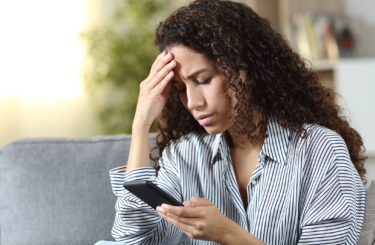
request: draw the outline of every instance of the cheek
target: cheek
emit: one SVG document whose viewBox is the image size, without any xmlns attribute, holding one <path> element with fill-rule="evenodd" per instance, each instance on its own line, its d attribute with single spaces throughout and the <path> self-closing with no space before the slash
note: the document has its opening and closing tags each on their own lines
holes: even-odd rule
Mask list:
<svg viewBox="0 0 375 245">
<path fill-rule="evenodd" d="M 230 99 L 228 98 L 222 100 L 223 102 L 222 106 L 223 110 L 223 111 L 227 116 L 231 117 L 233 113 L 234 109 L 234 108 L 232 104 Z"/>
</svg>

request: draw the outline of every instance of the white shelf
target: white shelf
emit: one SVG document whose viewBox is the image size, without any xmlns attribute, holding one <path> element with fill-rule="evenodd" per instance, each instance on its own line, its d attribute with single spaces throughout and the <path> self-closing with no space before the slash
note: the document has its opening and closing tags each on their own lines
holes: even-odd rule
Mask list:
<svg viewBox="0 0 375 245">
<path fill-rule="evenodd" d="M 337 61 L 335 60 L 320 60 L 318 61 L 314 61 L 312 62 L 312 66 L 313 70 L 318 71 L 330 71 L 335 69 L 337 64 Z"/>
</svg>

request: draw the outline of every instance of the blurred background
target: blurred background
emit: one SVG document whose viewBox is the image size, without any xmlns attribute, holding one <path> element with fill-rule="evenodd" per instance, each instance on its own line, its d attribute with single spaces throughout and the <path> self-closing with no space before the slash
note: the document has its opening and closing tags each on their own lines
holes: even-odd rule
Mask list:
<svg viewBox="0 0 375 245">
<path fill-rule="evenodd" d="M 153 35 L 158 22 L 163 19 L 174 9 L 189 2 L 185 0 L 67 0 L 63 1 L 39 0 L 32 1 L 20 0 L 0 0 L 0 147 L 16 139 L 28 137 L 82 137 L 109 134 L 130 133 L 138 92 L 139 83 L 147 76 L 149 68 L 158 52 L 153 45 Z M 366 162 L 368 180 L 375 179 L 375 50 L 373 46 L 375 42 L 375 0 L 241 0 L 270 21 L 275 30 L 281 33 L 294 49 L 307 59 L 326 86 L 333 88 L 338 94 L 338 101 L 344 109 L 344 114 L 362 135 L 369 158 Z"/>
</svg>

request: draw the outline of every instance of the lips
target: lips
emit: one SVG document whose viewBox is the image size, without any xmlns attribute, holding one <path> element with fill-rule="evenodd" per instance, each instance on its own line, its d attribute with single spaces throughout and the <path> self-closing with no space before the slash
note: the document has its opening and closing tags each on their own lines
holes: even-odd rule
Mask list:
<svg viewBox="0 0 375 245">
<path fill-rule="evenodd" d="M 212 119 L 213 114 L 204 114 L 206 115 L 201 115 L 196 117 L 196 119 L 199 123 L 200 125 L 204 126 L 210 123 Z"/>
</svg>

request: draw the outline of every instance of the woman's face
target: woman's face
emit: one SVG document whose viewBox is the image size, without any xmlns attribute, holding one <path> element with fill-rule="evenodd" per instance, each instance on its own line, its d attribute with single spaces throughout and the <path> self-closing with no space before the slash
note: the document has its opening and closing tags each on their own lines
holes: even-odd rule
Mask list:
<svg viewBox="0 0 375 245">
<path fill-rule="evenodd" d="M 227 87 L 228 86 L 227 79 L 223 71 L 217 68 L 216 65 L 203 54 L 194 51 L 182 45 L 177 45 L 166 50 L 172 53 L 176 64 L 175 73 L 172 84 L 176 87 L 179 92 L 180 98 L 184 105 L 198 122 L 202 125 L 209 134 L 215 134 L 223 132 L 227 130 L 232 126 L 231 119 L 233 115 L 233 109 L 229 95 Z"/>
</svg>

